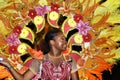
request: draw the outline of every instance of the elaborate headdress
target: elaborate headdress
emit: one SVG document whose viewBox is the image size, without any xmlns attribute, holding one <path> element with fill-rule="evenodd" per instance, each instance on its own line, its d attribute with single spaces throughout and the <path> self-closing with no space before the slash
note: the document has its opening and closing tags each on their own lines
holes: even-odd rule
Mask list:
<svg viewBox="0 0 120 80">
<path fill-rule="evenodd" d="M 2 5 L 0 10 L 0 20 L 1 20 L 0 24 L 1 24 L 0 28 L 2 29 L 0 32 L 0 52 L 2 56 L 5 56 L 12 61 L 17 63 L 17 67 L 20 68 L 19 64 L 23 64 L 20 59 L 17 58 L 25 55 L 28 54 L 27 48 L 37 48 L 35 47 L 39 44 L 38 41 L 43 38 L 44 38 L 44 34 L 50 29 L 53 28 L 57 28 L 61 29 L 61 30 L 67 39 L 69 46 L 65 52 L 64 53 L 66 57 L 70 51 L 70 55 L 74 58 L 78 65 L 80 69 L 79 72 L 81 79 L 84 78 L 91 80 L 98 78 L 101 80 L 101 74 L 98 73 L 100 73 L 106 69 L 109 69 L 112 65 L 107 63 L 108 61 L 112 63 L 114 62 L 113 57 L 117 58 L 119 57 L 115 57 L 119 52 L 119 43 L 120 39 L 119 35 L 120 31 L 119 25 L 120 23 L 119 6 L 120 2 L 118 1 L 111 0 L 107 1 L 101 0 L 52 0 L 16 0 L 14 1 L 10 0 L 6 2 L 4 2 L 4 1 L 0 3 Z M 115 4 L 111 6 L 107 4 Z M 14 55 L 14 59 L 13 56 L 11 59 L 11 55 Z M 34 52 L 36 53 L 40 53 L 42 52 Z M 91 74 L 95 74 L 97 76 L 95 76 Z M 118 4 L 115 3 L 117 2 Z M 42 54 L 40 55 L 43 56 Z"/>
</svg>

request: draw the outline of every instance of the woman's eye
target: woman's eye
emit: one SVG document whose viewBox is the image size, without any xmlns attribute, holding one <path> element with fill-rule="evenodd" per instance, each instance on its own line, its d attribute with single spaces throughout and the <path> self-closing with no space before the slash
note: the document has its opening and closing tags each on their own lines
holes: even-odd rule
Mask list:
<svg viewBox="0 0 120 80">
<path fill-rule="evenodd" d="M 65 37 L 62 37 L 62 40 L 66 40 Z"/>
</svg>

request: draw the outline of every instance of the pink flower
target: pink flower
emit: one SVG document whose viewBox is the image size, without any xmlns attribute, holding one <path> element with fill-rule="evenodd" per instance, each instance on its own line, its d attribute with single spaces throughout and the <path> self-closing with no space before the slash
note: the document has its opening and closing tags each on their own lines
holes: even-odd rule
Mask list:
<svg viewBox="0 0 120 80">
<path fill-rule="evenodd" d="M 92 37 L 88 32 L 87 35 L 82 35 L 84 42 L 90 42 L 92 38 Z"/>
<path fill-rule="evenodd" d="M 9 45 L 10 46 L 14 46 L 12 45 L 16 46 L 20 44 L 21 43 L 19 39 L 18 38 L 18 34 L 17 33 L 13 33 L 6 39 L 8 40 L 6 40 Z"/>
<path fill-rule="evenodd" d="M 52 2 L 51 9 L 53 11 L 59 12 L 58 8 L 61 7 L 57 4 L 53 4 Z"/>
<path fill-rule="evenodd" d="M 83 17 L 79 14 L 75 14 L 74 17 L 74 19 L 77 23 L 81 20 L 83 20 Z"/>
<path fill-rule="evenodd" d="M 17 50 L 18 46 L 9 46 L 8 50 L 10 54 L 19 54 L 19 52 Z"/>
<path fill-rule="evenodd" d="M 43 16 L 49 11 L 46 5 L 43 6 L 35 7 L 35 9 L 37 13 L 37 15 Z"/>
<path fill-rule="evenodd" d="M 83 20 L 82 22 L 81 19 L 76 27 L 77 30 L 78 28 L 79 34 L 86 35 L 88 30 L 91 30 L 91 27 L 90 27 L 88 22 L 84 23 L 83 24 Z"/>
<path fill-rule="evenodd" d="M 32 18 L 33 20 L 34 18 L 37 14 L 35 10 L 34 9 L 30 9 L 32 10 L 29 10 L 28 16 Z"/>
<path fill-rule="evenodd" d="M 20 34 L 22 29 L 22 27 L 21 26 L 17 26 L 13 29 L 13 33 L 15 33 Z"/>
</svg>

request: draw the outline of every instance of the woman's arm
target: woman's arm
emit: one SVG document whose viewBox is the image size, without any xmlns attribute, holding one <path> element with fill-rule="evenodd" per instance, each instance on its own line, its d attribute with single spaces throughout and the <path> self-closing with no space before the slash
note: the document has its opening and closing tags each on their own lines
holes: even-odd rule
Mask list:
<svg viewBox="0 0 120 80">
<path fill-rule="evenodd" d="M 31 80 L 35 75 L 31 69 L 29 69 L 23 74 L 21 74 L 14 69 L 9 63 L 7 60 L 2 60 L 4 61 L 0 61 L 0 65 L 1 64 L 8 68 L 8 69 L 16 80 Z"/>
<path fill-rule="evenodd" d="M 73 73 L 71 73 L 72 80 L 81 80 L 79 78 L 78 71 L 77 71 Z"/>
<path fill-rule="evenodd" d="M 31 80 L 35 75 L 35 73 L 34 75 L 32 71 L 28 69 L 24 74 L 19 74 L 21 73 L 17 72 L 12 66 L 9 70 L 13 76 L 16 80 Z"/>
<path fill-rule="evenodd" d="M 79 68 L 78 68 L 76 63 L 71 57 L 72 60 L 71 64 L 72 62 L 72 69 L 71 74 L 72 80 L 80 80 L 79 77 L 78 72 Z"/>
</svg>

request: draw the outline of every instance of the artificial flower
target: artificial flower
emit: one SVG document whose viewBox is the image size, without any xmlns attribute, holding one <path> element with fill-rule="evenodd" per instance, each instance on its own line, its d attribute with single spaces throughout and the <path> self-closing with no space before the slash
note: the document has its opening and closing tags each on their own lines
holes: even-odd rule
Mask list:
<svg viewBox="0 0 120 80">
<path fill-rule="evenodd" d="M 74 38 L 74 41 L 77 43 L 82 43 L 83 41 L 82 35 L 76 34 Z"/>
<path fill-rule="evenodd" d="M 30 16 L 33 20 L 34 18 L 37 14 L 37 13 L 34 9 L 30 9 L 32 10 L 29 10 L 28 14 L 29 18 Z"/>
<path fill-rule="evenodd" d="M 71 19 L 68 19 L 68 23 L 71 27 L 75 27 L 76 25 L 76 23 L 73 18 L 69 18 Z"/>
<path fill-rule="evenodd" d="M 36 25 L 38 25 L 42 23 L 44 18 L 41 16 L 36 16 L 34 19 L 35 26 Z"/>
<path fill-rule="evenodd" d="M 21 33 L 20 36 L 21 38 L 25 38 L 29 35 L 29 31 L 27 29 L 23 28 Z"/>
<path fill-rule="evenodd" d="M 17 26 L 13 29 L 13 33 L 15 33 L 20 34 L 22 29 L 22 27 L 21 26 Z"/>
<path fill-rule="evenodd" d="M 19 54 L 19 52 L 17 50 L 18 46 L 9 46 L 8 50 L 10 54 Z"/>
<path fill-rule="evenodd" d="M 48 4 L 46 0 L 39 0 L 38 4 L 39 3 L 42 7 L 43 6 Z"/>
<path fill-rule="evenodd" d="M 18 52 L 24 54 L 22 53 L 26 53 L 27 46 L 26 45 L 22 43 L 22 44 L 19 45 L 17 49 Z"/>
<path fill-rule="evenodd" d="M 83 17 L 79 14 L 75 14 L 74 17 L 74 19 L 77 23 L 81 20 L 83 20 Z"/>
<path fill-rule="evenodd" d="M 18 38 L 18 34 L 16 33 L 12 33 L 9 37 L 8 36 L 6 40 L 9 46 L 14 46 L 12 45 L 16 46 L 20 44 L 21 43 L 19 39 Z"/>
<path fill-rule="evenodd" d="M 43 6 L 35 7 L 35 9 L 37 13 L 37 15 L 42 16 L 44 16 L 49 10 L 49 8 L 45 5 Z"/>
<path fill-rule="evenodd" d="M 59 12 L 58 8 L 61 7 L 57 4 L 52 4 L 51 7 L 51 11 L 54 11 Z"/>
<path fill-rule="evenodd" d="M 51 11 L 53 12 L 50 12 L 50 19 L 53 20 L 57 20 L 59 18 L 59 14 L 55 11 Z"/>
<path fill-rule="evenodd" d="M 81 20 L 80 20 L 76 27 L 77 30 L 78 28 L 79 34 L 86 35 L 87 35 L 87 31 L 92 29 L 90 28 L 92 27 L 90 27 L 88 22 L 85 23 Z"/>
<path fill-rule="evenodd" d="M 84 42 L 90 42 L 92 38 L 92 37 L 88 32 L 86 35 L 82 35 Z"/>
</svg>

